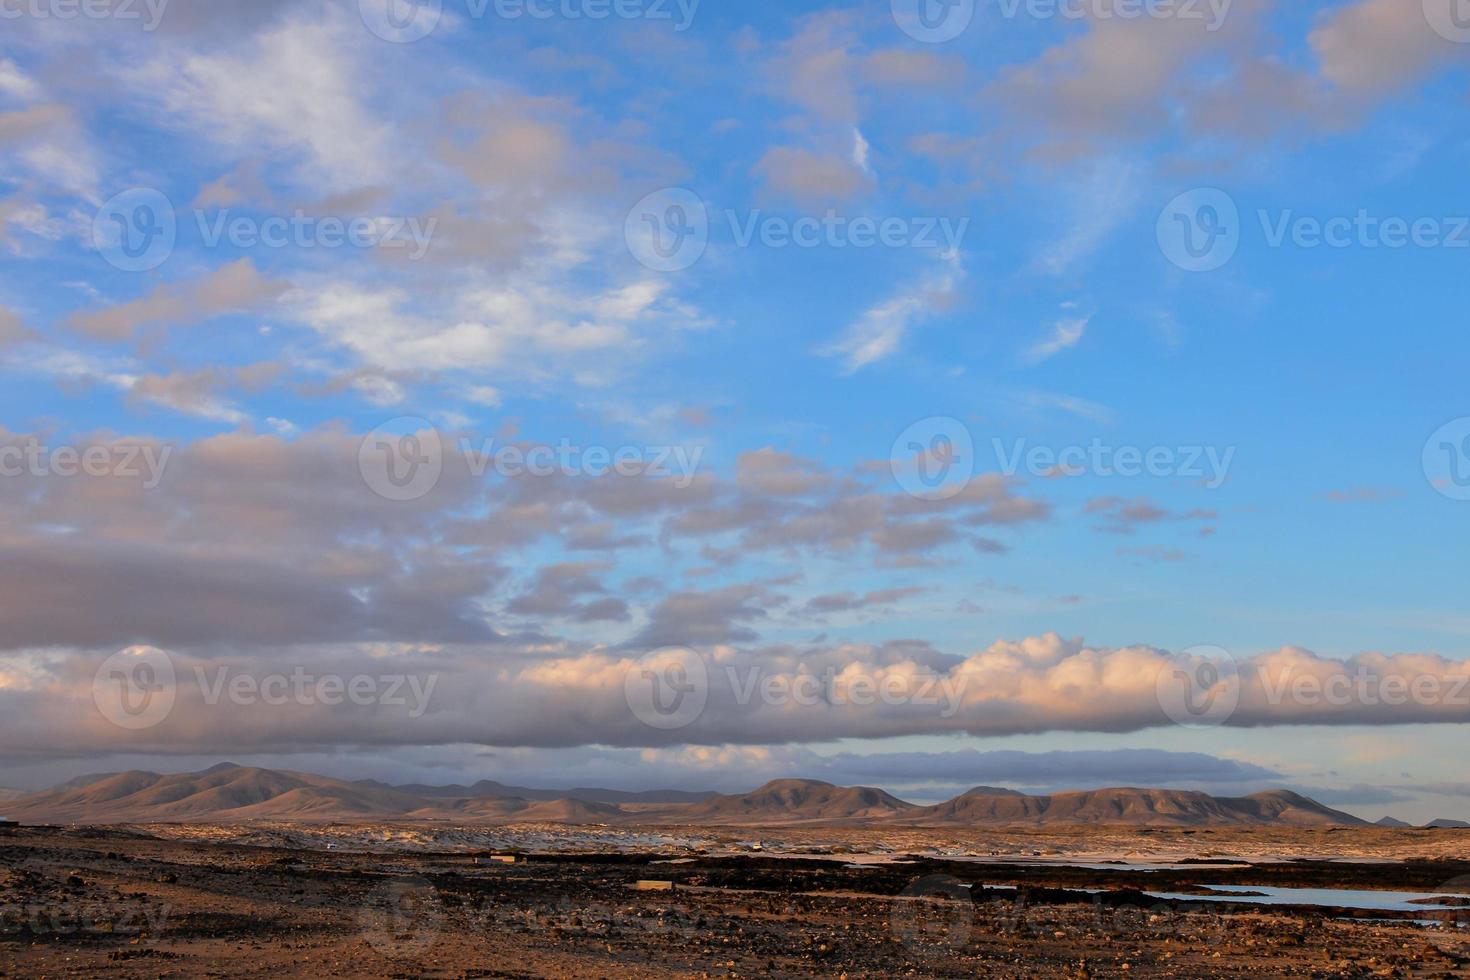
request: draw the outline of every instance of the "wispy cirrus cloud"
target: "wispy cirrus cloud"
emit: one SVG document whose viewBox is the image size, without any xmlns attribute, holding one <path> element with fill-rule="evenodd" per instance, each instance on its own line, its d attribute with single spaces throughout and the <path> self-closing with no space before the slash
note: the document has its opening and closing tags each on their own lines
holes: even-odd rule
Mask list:
<svg viewBox="0 0 1470 980">
<path fill-rule="evenodd" d="M 957 289 L 965 275 L 959 252 L 948 252 L 939 257 L 940 270 L 921 274 L 894 295 L 869 308 L 849 327 L 841 338 L 820 349 L 820 354 L 841 360 L 845 374 L 852 374 L 898 353 L 910 331 L 928 319 L 948 310 L 957 299 Z"/>
</svg>

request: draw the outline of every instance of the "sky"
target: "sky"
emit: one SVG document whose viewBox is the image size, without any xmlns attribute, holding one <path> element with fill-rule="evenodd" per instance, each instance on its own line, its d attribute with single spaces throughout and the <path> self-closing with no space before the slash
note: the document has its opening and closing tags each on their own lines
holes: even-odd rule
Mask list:
<svg viewBox="0 0 1470 980">
<path fill-rule="evenodd" d="M 941 799 L 980 783 L 1039 791 L 1142 784 L 1234 793 L 1289 787 L 1367 817 L 1470 818 L 1460 740 L 1470 713 L 1470 630 L 1462 565 L 1470 502 L 1470 400 L 1466 397 L 1470 15 L 1459 0 L 877 0 L 845 4 L 704 0 L 16 0 L 0 12 L 0 645 L 0 784 L 33 789 L 94 771 L 203 768 L 223 759 L 359 778 L 745 789 L 778 775 L 877 785 L 916 800 Z"/>
</svg>

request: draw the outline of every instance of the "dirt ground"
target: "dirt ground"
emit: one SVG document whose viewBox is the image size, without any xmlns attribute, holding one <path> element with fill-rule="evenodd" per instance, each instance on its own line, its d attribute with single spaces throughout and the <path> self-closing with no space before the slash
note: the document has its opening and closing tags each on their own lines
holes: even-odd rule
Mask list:
<svg viewBox="0 0 1470 980">
<path fill-rule="evenodd" d="M 26 828 L 0 836 L 0 973 L 6 976 L 241 977 L 269 976 L 458 977 L 990 976 L 995 977 L 1470 977 L 1470 930 L 1455 928 L 1470 912 L 1430 913 L 1359 913 L 1352 919 L 1308 907 L 1260 908 L 1147 898 L 1139 889 L 1188 892 L 1205 883 L 1431 891 L 1470 872 L 1470 861 L 1422 855 L 1393 863 L 1298 861 L 1160 870 L 1092 870 L 1046 865 L 964 863 L 931 858 L 869 866 L 751 854 L 669 855 L 665 853 L 523 854 L 512 864 L 461 851 L 362 851 L 250 845 L 198 835 L 159 836 L 142 828 Z M 638 890 L 638 881 L 673 882 L 672 890 Z"/>
</svg>

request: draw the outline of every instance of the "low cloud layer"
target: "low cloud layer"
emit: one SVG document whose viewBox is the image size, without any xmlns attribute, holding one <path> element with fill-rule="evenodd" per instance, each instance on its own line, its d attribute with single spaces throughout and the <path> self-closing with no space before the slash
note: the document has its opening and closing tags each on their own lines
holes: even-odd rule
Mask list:
<svg viewBox="0 0 1470 980">
<path fill-rule="evenodd" d="M 1018 642 L 999 641 L 965 658 L 945 655 L 924 644 L 737 648 L 729 645 L 643 657 L 549 640 L 481 645 L 391 644 L 303 647 L 273 653 L 185 654 L 135 647 L 122 658 L 54 652 L 13 658 L 0 682 L 0 706 L 8 717 L 3 750 L 10 757 L 113 751 L 170 752 L 183 745 L 191 752 L 295 751 L 350 745 L 395 747 L 467 744 L 513 747 L 728 745 L 756 746 L 912 735 L 960 734 L 994 736 L 1055 731 L 1125 733 L 1166 726 L 1385 725 L 1470 721 L 1470 664 L 1419 654 L 1365 654 L 1341 661 L 1289 647 L 1235 662 L 1144 647 L 1098 648 L 1050 634 Z"/>
</svg>

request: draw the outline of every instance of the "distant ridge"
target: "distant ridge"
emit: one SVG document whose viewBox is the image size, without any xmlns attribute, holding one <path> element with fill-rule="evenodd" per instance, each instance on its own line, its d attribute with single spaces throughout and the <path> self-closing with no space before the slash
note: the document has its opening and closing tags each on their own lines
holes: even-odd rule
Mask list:
<svg viewBox="0 0 1470 980">
<path fill-rule="evenodd" d="M 1459 820 L 1443 818 L 1439 818 L 1429 822 L 1423 826 L 1427 829 L 1465 829 L 1470 828 L 1470 822 Z"/>
<path fill-rule="evenodd" d="M 672 812 L 660 811 L 652 816 L 656 819 L 724 825 L 780 825 L 793 823 L 875 821 L 886 819 L 918 808 L 879 789 L 864 787 L 840 787 L 822 781 L 795 779 L 783 779 L 770 782 L 750 793 L 735 795 L 716 795 L 703 802 Z"/>
<path fill-rule="evenodd" d="M 1366 822 L 1290 791 L 1279 790 L 1232 798 L 1190 791 L 1122 788 L 1033 796 L 1007 789 L 981 786 L 944 803 L 921 807 L 873 787 L 843 787 L 815 780 L 779 779 L 744 794 L 706 794 L 677 791 L 533 790 L 486 780 L 466 786 L 395 786 L 372 780 L 351 782 L 312 774 L 222 764 L 200 772 L 168 775 L 134 771 L 88 777 L 14 799 L 4 804 L 4 816 L 28 823 L 223 823 L 273 821 L 324 822 L 428 821 L 494 824 L 520 823 L 701 825 L 706 826 L 888 826 L 966 828 L 1013 826 L 1112 825 L 1146 827 L 1265 825 L 1301 827 L 1366 826 Z M 1439 826 L 1467 826 L 1459 821 L 1435 821 Z"/>
<path fill-rule="evenodd" d="M 1386 816 L 1374 822 L 1376 826 L 1388 828 L 1399 829 L 1411 828 L 1413 825 L 1409 823 L 1390 816 Z"/>
<path fill-rule="evenodd" d="M 981 786 L 945 803 L 912 810 L 892 822 L 918 826 L 1077 825 L 1190 826 L 1256 824 L 1303 826 L 1365 826 L 1365 821 L 1284 789 L 1237 798 L 1215 797 L 1196 791 L 1122 788 L 1033 796 Z"/>
</svg>

